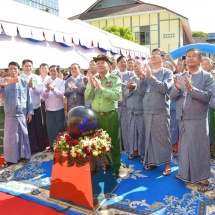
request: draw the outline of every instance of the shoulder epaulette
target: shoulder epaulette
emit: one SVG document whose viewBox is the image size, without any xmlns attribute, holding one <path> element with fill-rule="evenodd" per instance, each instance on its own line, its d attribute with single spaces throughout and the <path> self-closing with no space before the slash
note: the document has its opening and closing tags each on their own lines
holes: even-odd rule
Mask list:
<svg viewBox="0 0 215 215">
<path fill-rule="evenodd" d="M 113 74 L 111 74 L 110 77 L 115 78 L 115 79 L 119 77 L 118 76 Z"/>
</svg>

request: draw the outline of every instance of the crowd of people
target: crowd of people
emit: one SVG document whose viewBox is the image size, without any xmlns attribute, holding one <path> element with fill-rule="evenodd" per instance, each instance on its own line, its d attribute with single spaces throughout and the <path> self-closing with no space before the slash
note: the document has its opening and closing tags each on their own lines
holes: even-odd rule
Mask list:
<svg viewBox="0 0 215 215">
<path fill-rule="evenodd" d="M 98 118 L 98 126 L 107 131 L 111 138 L 113 146 L 109 154 L 103 154 L 103 171 L 107 171 L 113 162 L 114 174 L 118 177 L 121 164 L 120 154 L 121 150 L 128 154 L 128 159 L 132 160 L 141 157 L 140 162 L 144 165 L 143 170 L 148 171 L 164 164 L 163 176 L 168 176 L 172 173 L 171 166 L 172 156 L 179 157 L 179 168 L 175 178 L 187 182 L 198 184 L 198 191 L 203 192 L 208 191 L 210 174 L 210 158 L 215 158 L 213 152 L 215 141 L 215 117 L 214 113 L 215 99 L 213 63 L 211 59 L 203 56 L 199 49 L 189 49 L 183 59 L 178 59 L 177 64 L 159 47 L 151 51 L 150 59 L 144 61 L 140 59 L 135 60 L 121 55 L 117 58 L 104 55 L 98 55 L 89 62 L 89 67 L 82 75 L 80 64 L 74 63 L 65 71 L 60 70 L 60 66 L 54 65 L 49 66 L 44 62 L 33 74 L 33 61 L 29 59 L 23 60 L 22 65 L 23 74 L 19 74 L 20 67 L 17 62 L 9 62 L 7 75 L 2 68 L 0 72 L 1 79 L 0 88 L 1 97 L 0 104 L 0 139 L 0 153 L 4 158 L 3 169 L 12 163 L 28 162 L 32 153 L 44 151 L 53 152 L 53 143 L 59 133 L 65 131 L 65 114 L 74 107 L 85 106 L 94 110 Z M 92 175 L 100 170 L 96 159 L 92 159 L 91 168 Z M 49 143 L 50 148 L 46 149 L 46 139 Z"/>
</svg>

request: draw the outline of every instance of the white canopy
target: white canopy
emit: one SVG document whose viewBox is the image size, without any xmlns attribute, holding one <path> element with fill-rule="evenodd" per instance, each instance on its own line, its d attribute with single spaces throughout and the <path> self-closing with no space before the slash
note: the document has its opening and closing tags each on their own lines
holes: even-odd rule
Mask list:
<svg viewBox="0 0 215 215">
<path fill-rule="evenodd" d="M 0 2 L 0 49 L 2 54 L 0 61 L 0 68 L 6 68 L 10 61 L 16 61 L 20 64 L 23 59 L 32 59 L 36 68 L 42 63 L 61 65 L 61 67 L 67 67 L 73 63 L 79 63 L 82 68 L 88 68 L 89 61 L 95 56 L 101 53 L 111 55 L 122 55 L 132 57 L 143 58 L 147 57 L 149 53 L 149 49 L 147 48 L 114 35 L 86 23 L 80 20 L 75 20 L 71 21 L 40 10 L 25 5 L 11 0 Z"/>
</svg>

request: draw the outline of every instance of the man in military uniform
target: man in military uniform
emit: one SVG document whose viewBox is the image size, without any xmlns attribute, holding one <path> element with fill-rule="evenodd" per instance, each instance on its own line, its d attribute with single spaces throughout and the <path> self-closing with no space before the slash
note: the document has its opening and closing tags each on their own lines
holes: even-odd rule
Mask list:
<svg viewBox="0 0 215 215">
<path fill-rule="evenodd" d="M 113 164 L 116 177 L 118 177 L 119 173 L 119 169 L 121 164 L 120 157 L 119 129 L 118 114 L 117 110 L 118 106 L 118 101 L 120 97 L 121 91 L 121 83 L 120 79 L 115 75 L 110 74 L 111 62 L 110 58 L 105 55 L 99 55 L 93 58 L 95 60 L 98 73 L 97 77 L 90 74 L 88 83 L 85 92 L 85 99 L 92 102 L 92 109 L 97 113 L 98 121 L 98 127 L 106 131 L 110 136 L 112 141 L 112 147 L 110 151 L 110 156 L 104 155 L 103 159 L 104 159 L 103 171 L 109 170 L 110 160 Z"/>
</svg>

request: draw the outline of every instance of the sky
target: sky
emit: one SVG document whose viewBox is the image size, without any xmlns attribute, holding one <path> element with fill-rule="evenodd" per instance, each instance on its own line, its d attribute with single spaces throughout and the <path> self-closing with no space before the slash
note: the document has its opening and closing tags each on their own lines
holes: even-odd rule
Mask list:
<svg viewBox="0 0 215 215">
<path fill-rule="evenodd" d="M 165 7 L 168 9 L 173 11 L 188 18 L 189 23 L 190 25 L 191 31 L 201 31 L 207 33 L 211 33 L 215 32 L 215 28 L 214 21 L 215 11 L 213 6 L 214 4 L 214 0 L 203 0 L 205 1 L 199 0 L 144 0 L 145 3 L 149 3 L 154 4 Z M 83 12 L 93 4 L 96 0 L 59 0 L 59 2 L 60 16 L 66 18 L 79 14 Z"/>
</svg>

